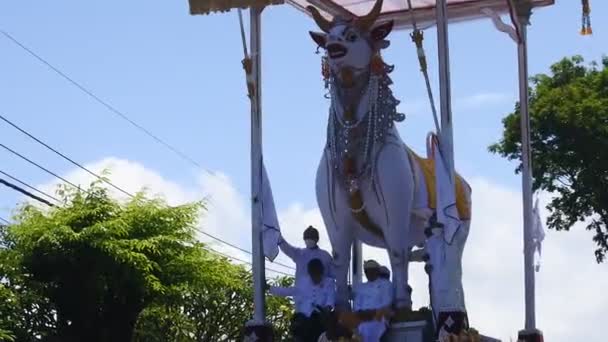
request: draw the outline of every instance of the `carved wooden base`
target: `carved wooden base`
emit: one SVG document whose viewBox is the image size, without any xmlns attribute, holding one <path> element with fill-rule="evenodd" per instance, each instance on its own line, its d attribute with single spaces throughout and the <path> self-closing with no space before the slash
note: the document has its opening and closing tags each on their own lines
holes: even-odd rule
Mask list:
<svg viewBox="0 0 608 342">
<path fill-rule="evenodd" d="M 395 309 L 391 321 L 394 322 L 404 322 L 423 321 L 432 320 L 432 314 L 430 310 L 426 308 L 422 308 L 416 311 L 414 311 L 408 308 Z"/>
<path fill-rule="evenodd" d="M 541 331 L 536 329 L 534 330 L 524 330 L 519 332 L 518 335 L 518 342 L 543 342 L 544 340 L 543 335 Z"/>
<path fill-rule="evenodd" d="M 427 322 L 423 320 L 424 321 L 415 321 L 392 323 L 383 337 L 381 341 L 384 342 L 425 342 L 425 330 L 427 326 Z"/>
<path fill-rule="evenodd" d="M 460 335 L 460 333 L 469 328 L 468 316 L 466 312 L 461 312 L 456 311 L 452 312 L 439 312 L 437 319 L 437 324 L 436 331 L 439 336 L 442 332 L 451 334 Z"/>
<path fill-rule="evenodd" d="M 259 325 L 247 324 L 244 329 L 243 334 L 243 342 L 274 342 L 274 331 L 272 325 L 268 324 Z"/>
</svg>

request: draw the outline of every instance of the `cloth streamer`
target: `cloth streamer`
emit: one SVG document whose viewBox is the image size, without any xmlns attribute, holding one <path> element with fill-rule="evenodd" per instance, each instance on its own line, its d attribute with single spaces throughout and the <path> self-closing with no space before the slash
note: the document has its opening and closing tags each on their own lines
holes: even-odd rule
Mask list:
<svg viewBox="0 0 608 342">
<path fill-rule="evenodd" d="M 437 222 L 443 224 L 445 241 L 450 244 L 461 225 L 460 217 L 457 208 L 455 190 L 455 186 L 452 182 L 450 175 L 450 171 L 448 170 L 440 150 L 437 139 L 431 139 L 435 163 L 436 182 L 437 214 Z"/>
<path fill-rule="evenodd" d="M 261 201 L 263 220 L 263 246 L 264 254 L 270 261 L 274 261 L 279 252 L 279 247 L 278 247 L 281 237 L 280 227 L 272 193 L 271 187 L 265 166 L 262 162 L 263 173 L 262 186 L 261 185 L 262 192 Z"/>
</svg>

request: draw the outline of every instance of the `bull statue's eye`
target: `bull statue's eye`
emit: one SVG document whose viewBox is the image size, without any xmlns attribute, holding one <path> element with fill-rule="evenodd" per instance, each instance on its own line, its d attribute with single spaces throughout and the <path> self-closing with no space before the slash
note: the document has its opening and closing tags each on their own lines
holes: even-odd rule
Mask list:
<svg viewBox="0 0 608 342">
<path fill-rule="evenodd" d="M 346 35 L 346 40 L 350 42 L 353 42 L 357 40 L 357 34 L 352 32 L 348 32 Z"/>
</svg>

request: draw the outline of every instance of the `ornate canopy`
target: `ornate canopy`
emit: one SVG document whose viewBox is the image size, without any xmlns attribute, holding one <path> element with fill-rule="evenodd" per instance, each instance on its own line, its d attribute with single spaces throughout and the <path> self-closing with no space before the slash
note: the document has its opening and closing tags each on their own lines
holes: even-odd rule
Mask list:
<svg viewBox="0 0 608 342">
<path fill-rule="evenodd" d="M 406 29 L 412 27 L 412 12 L 420 28 L 428 27 L 435 25 L 435 0 L 411 0 L 412 11 L 408 7 L 408 0 L 385 0 L 383 6 L 379 21 L 394 20 L 397 29 Z M 289 4 L 309 15 L 306 6 L 312 5 L 318 8 L 323 15 L 329 18 L 338 15 L 349 17 L 366 15 L 376 0 L 284 0 Z M 481 11 L 487 8 L 501 14 L 509 12 L 509 0 L 447 0 L 449 23 L 470 20 L 486 17 Z M 531 0 L 532 6 L 537 7 L 554 5 L 555 0 Z"/>
<path fill-rule="evenodd" d="M 241 8 L 243 9 L 251 7 L 260 7 L 270 5 L 283 4 L 285 0 L 189 0 L 190 14 L 194 15 L 203 14 L 209 14 L 215 12 L 225 12 L 231 9 Z"/>
</svg>

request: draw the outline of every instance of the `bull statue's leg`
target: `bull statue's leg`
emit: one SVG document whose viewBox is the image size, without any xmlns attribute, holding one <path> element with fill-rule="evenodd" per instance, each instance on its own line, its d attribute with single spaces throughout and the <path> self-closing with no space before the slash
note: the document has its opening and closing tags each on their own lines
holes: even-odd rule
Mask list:
<svg viewBox="0 0 608 342">
<path fill-rule="evenodd" d="M 414 192 L 414 180 L 408 157 L 401 145 L 395 144 L 387 144 L 381 151 L 377 161 L 377 167 L 376 180 L 380 187 L 381 194 L 384 201 L 383 205 L 387 221 L 383 228 L 385 242 L 393 273 L 393 284 L 395 288 L 394 304 L 397 309 L 411 309 L 411 293 L 407 290 L 408 282 L 408 269 L 410 249 L 410 224 L 413 206 Z"/>
<path fill-rule="evenodd" d="M 348 288 L 348 280 L 349 266 L 351 258 L 351 248 L 353 240 L 352 234 L 338 234 L 331 238 L 332 234 L 329 235 L 332 242 L 332 248 L 333 250 L 332 255 L 334 259 L 334 267 L 337 287 L 336 308 L 342 310 L 350 310 L 350 305 L 349 299 L 350 292 Z M 347 232 L 352 232 L 352 230 L 342 227 L 342 231 Z"/>
<path fill-rule="evenodd" d="M 351 247 L 354 239 L 353 228 L 355 226 L 346 205 L 346 201 L 341 198 L 336 187 L 332 186 L 332 169 L 328 161 L 326 154 L 324 154 L 318 169 L 316 181 L 316 196 L 319 207 L 330 241 L 332 247 L 333 269 L 337 287 L 336 307 L 340 309 L 350 309 L 348 283 L 348 277 L 349 265 L 351 257 Z"/>
</svg>

